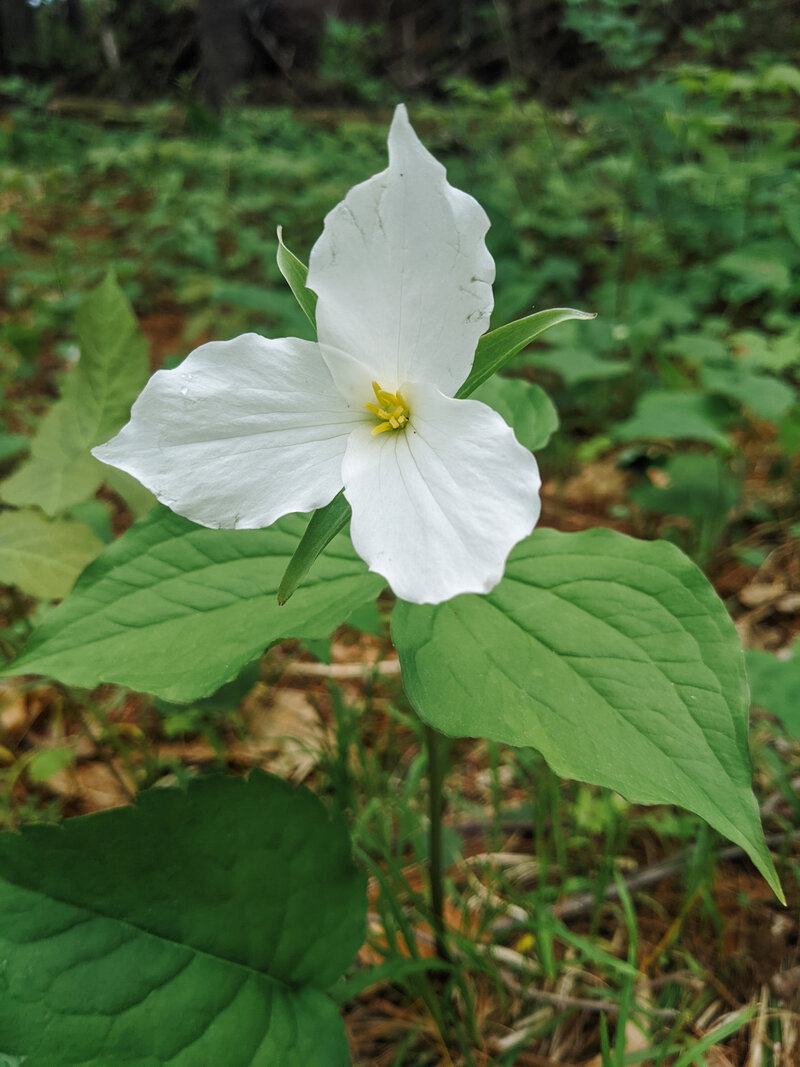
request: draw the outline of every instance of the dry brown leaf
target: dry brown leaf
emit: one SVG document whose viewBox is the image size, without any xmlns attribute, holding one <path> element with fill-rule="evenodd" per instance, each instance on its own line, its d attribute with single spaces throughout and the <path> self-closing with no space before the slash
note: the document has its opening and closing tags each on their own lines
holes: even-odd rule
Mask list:
<svg viewBox="0 0 800 1067">
<path fill-rule="evenodd" d="M 626 1022 L 624 1031 L 625 1053 L 630 1054 L 643 1051 L 652 1045 L 652 1036 L 647 1032 L 643 1020 L 647 1017 L 643 1014 L 652 1006 L 652 998 L 649 987 L 645 985 L 634 991 L 633 1003 L 643 1010 L 638 1016 L 639 1021 L 629 1018 Z M 586 1062 L 584 1067 L 602 1067 L 603 1059 L 602 1055 L 598 1054 Z M 639 1061 L 641 1067 L 651 1067 L 652 1061 L 648 1059 Z"/>
<path fill-rule="evenodd" d="M 89 813 L 130 804 L 135 791 L 135 786 L 121 765 L 115 761 L 113 767 L 101 761 L 79 763 L 52 774 L 45 783 L 46 787 L 56 794 L 68 800 L 77 801 L 84 812 Z"/>
<path fill-rule="evenodd" d="M 0 726 L 4 735 L 23 733 L 31 720 L 31 713 L 27 696 L 12 686 L 6 685 L 0 687 Z"/>
<path fill-rule="evenodd" d="M 230 750 L 231 756 L 251 765 L 267 765 L 274 773 L 301 781 L 312 771 L 327 740 L 327 734 L 316 708 L 303 691 L 288 688 L 270 689 L 265 685 L 257 685 L 243 704 L 243 712 L 248 722 L 250 739 L 233 745 Z"/>
<path fill-rule="evenodd" d="M 775 603 L 786 594 L 787 590 L 785 582 L 781 580 L 767 583 L 752 582 L 739 591 L 738 597 L 741 603 L 748 607 L 753 608 Z"/>
<path fill-rule="evenodd" d="M 708 1049 L 703 1053 L 706 1067 L 735 1067 L 735 1060 L 732 1053 L 720 1045 L 716 1045 Z"/>
<path fill-rule="evenodd" d="M 613 457 L 588 464 L 578 473 L 566 481 L 562 489 L 563 499 L 567 502 L 603 499 L 603 500 L 620 501 L 624 498 L 628 480 L 626 473 L 617 466 L 615 459 Z"/>
<path fill-rule="evenodd" d="M 797 1011 L 787 1010 L 778 1013 L 777 1018 L 779 1019 L 781 1039 L 775 1049 L 775 1067 L 791 1067 L 800 1061 L 800 1015 Z"/>
<path fill-rule="evenodd" d="M 30 690 L 20 688 L 12 682 L 0 686 L 0 731 L 6 738 L 10 736 L 21 737 L 48 706 L 48 699 L 54 691 L 50 688 Z"/>
<path fill-rule="evenodd" d="M 159 745 L 157 751 L 159 760 L 166 762 L 172 761 L 187 764 L 202 764 L 215 761 L 219 758 L 219 754 L 206 738 L 194 738 L 186 741 L 166 742 Z"/>
<path fill-rule="evenodd" d="M 800 1000 L 800 966 L 796 966 L 787 970 L 778 972 L 773 975 L 770 980 L 770 985 L 776 996 L 785 1002 L 793 1002 L 796 998 Z"/>
</svg>

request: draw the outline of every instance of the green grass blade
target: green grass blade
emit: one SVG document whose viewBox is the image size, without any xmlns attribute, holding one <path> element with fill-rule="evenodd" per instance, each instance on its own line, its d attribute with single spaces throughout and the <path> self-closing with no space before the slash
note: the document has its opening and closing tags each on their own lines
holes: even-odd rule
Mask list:
<svg viewBox="0 0 800 1067">
<path fill-rule="evenodd" d="M 700 1058 L 705 1051 L 727 1038 L 749 1022 L 756 1010 L 757 1005 L 752 1005 L 748 1009 L 735 1015 L 726 1023 L 710 1031 L 682 1054 L 675 1062 L 674 1067 L 688 1067 L 692 1064 L 705 1062 Z"/>
</svg>

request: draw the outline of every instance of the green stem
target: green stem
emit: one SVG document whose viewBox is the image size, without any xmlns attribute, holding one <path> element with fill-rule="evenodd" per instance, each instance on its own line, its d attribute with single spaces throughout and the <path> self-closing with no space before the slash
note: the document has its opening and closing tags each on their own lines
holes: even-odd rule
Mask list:
<svg viewBox="0 0 800 1067">
<path fill-rule="evenodd" d="M 450 956 L 447 948 L 445 932 L 442 839 L 442 790 L 446 767 L 446 762 L 441 735 L 428 724 L 423 724 L 428 758 L 429 798 L 429 869 L 432 921 L 437 956 L 445 962 L 449 962 Z"/>
</svg>

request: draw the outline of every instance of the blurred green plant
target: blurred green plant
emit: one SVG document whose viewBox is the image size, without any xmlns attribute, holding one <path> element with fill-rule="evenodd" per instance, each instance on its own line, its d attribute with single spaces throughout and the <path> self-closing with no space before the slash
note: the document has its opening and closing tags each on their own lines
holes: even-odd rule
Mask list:
<svg viewBox="0 0 800 1067">
<path fill-rule="evenodd" d="M 320 45 L 320 53 L 317 73 L 324 87 L 339 94 L 343 100 L 368 103 L 387 102 L 391 99 L 391 92 L 384 78 L 378 75 L 380 49 L 385 33 L 384 27 L 379 23 L 366 23 L 349 22 L 334 15 L 329 15 L 325 20 Z"/>
</svg>

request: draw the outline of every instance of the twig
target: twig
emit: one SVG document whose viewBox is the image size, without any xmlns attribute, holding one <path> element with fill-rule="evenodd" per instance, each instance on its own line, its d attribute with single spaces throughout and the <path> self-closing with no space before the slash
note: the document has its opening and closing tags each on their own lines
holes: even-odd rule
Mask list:
<svg viewBox="0 0 800 1067">
<path fill-rule="evenodd" d="M 327 677 L 335 679 L 354 679 L 370 677 L 375 674 L 396 675 L 400 673 L 400 665 L 399 660 L 389 659 L 370 663 L 357 662 L 353 663 L 341 663 L 327 664 L 315 662 L 292 662 L 285 667 L 284 673 L 292 675 Z"/>
<path fill-rule="evenodd" d="M 527 999 L 544 1001 L 560 1008 L 577 1008 L 592 1012 L 614 1014 L 619 1012 L 621 1006 L 615 1001 L 580 997 L 534 988 L 522 990 L 515 978 L 511 978 L 510 984 Z M 520 954 L 504 946 L 478 944 L 477 948 L 480 953 L 488 956 L 500 965 L 501 969 L 506 968 L 537 978 L 541 977 L 540 969 Z M 647 1007 L 638 1006 L 642 1012 L 656 1018 L 673 1020 L 681 1014 L 674 1009 Z M 506 981 L 511 976 L 505 975 Z"/>
<path fill-rule="evenodd" d="M 682 869 L 692 856 L 692 849 L 685 849 L 674 856 L 653 865 L 628 877 L 624 883 L 627 889 L 634 891 L 656 883 Z M 556 903 L 552 909 L 559 918 L 572 918 L 590 912 L 596 901 L 596 894 L 586 893 Z M 715 857 L 715 862 L 728 862 L 745 857 L 745 852 L 740 846 L 732 845 L 718 852 Z M 800 830 L 766 835 L 765 839 L 768 846 L 780 845 L 789 840 L 800 840 Z M 603 896 L 605 900 L 616 900 L 620 896 L 616 885 L 608 885 L 605 890 Z"/>
<path fill-rule="evenodd" d="M 685 849 L 675 855 L 634 873 L 624 880 L 625 887 L 630 891 L 636 891 L 656 883 L 680 871 L 691 858 L 691 850 Z M 597 903 L 597 893 L 585 892 L 561 899 L 553 904 L 550 909 L 555 916 L 561 919 L 568 920 L 590 913 Z M 505 909 L 506 914 L 492 923 L 491 929 L 494 935 L 502 934 L 530 918 L 528 912 L 518 905 L 508 904 Z M 800 840 L 800 830 L 766 835 L 765 839 L 768 846 L 780 845 L 789 840 Z M 732 845 L 720 851 L 715 858 L 715 862 L 727 862 L 745 857 L 744 849 Z M 605 902 L 616 901 L 619 897 L 619 892 L 616 884 L 605 887 L 602 898 Z"/>
<path fill-rule="evenodd" d="M 81 716 L 78 722 L 78 729 L 82 736 L 92 742 L 99 761 L 106 766 L 130 804 L 134 804 L 136 800 L 136 793 L 125 780 L 113 760 L 92 735 Z"/>
<path fill-rule="evenodd" d="M 100 762 L 106 766 L 130 804 L 134 804 L 136 799 L 136 791 L 126 782 L 111 758 L 91 732 L 85 720 L 83 712 L 87 707 L 74 700 L 69 688 L 59 683 L 54 683 L 54 687 L 60 695 L 63 707 L 75 713 L 79 731 L 92 745 Z M 118 750 L 117 754 L 123 759 L 125 754 Z M 107 724 L 101 723 L 101 727 Z"/>
<path fill-rule="evenodd" d="M 773 813 L 782 801 L 786 799 L 783 793 L 779 791 L 769 796 L 760 807 L 760 812 L 762 817 Z M 790 783 L 792 789 L 796 792 L 800 793 L 800 776 L 792 779 Z"/>
</svg>

